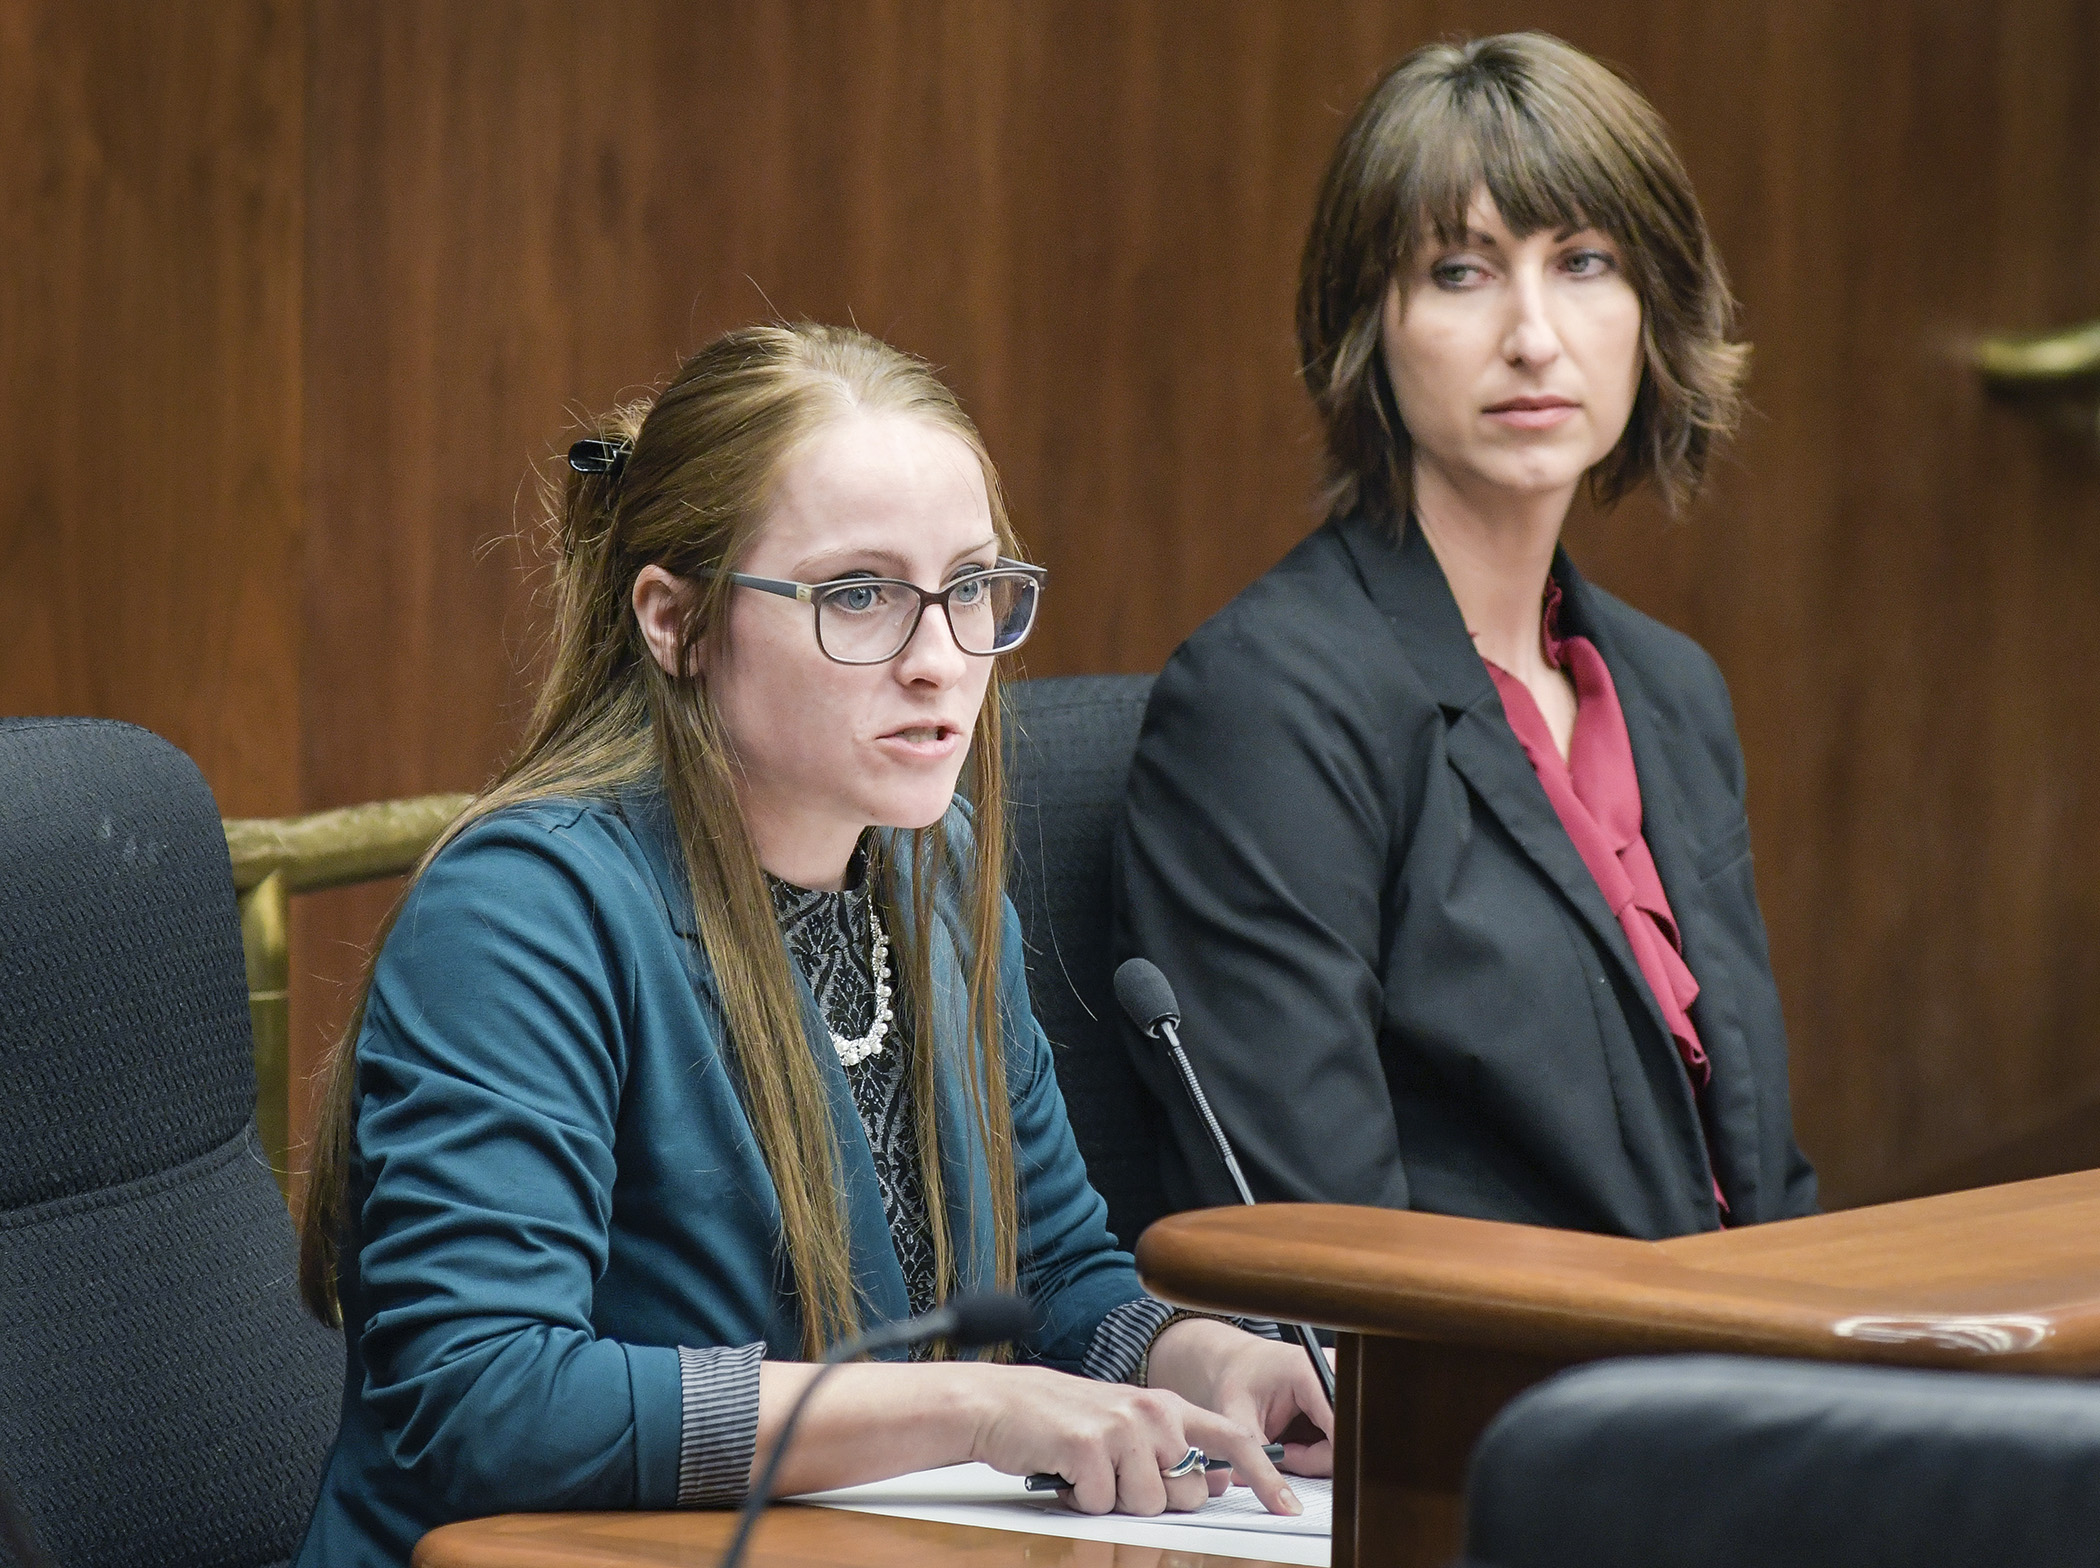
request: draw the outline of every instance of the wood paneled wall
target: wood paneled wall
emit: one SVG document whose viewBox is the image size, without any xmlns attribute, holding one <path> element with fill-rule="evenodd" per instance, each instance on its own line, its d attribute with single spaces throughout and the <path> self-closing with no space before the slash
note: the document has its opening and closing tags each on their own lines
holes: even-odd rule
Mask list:
<svg viewBox="0 0 2100 1568">
<path fill-rule="evenodd" d="M 299 545 L 301 537 L 304 14 L 297 0 L 178 0 L 152 5 L 0 2 L 0 501 L 0 712 L 108 714 L 152 727 L 197 758 L 229 813 L 291 810 L 299 801 Z"/>
<path fill-rule="evenodd" d="M 0 255 L 0 359 L 14 440 L 0 454 L 0 708 L 109 712 L 153 725 L 198 756 L 228 812 L 288 811 L 481 783 L 522 718 L 536 643 L 533 475 L 577 414 L 651 382 L 720 328 L 771 313 L 854 320 L 947 367 L 999 458 L 1022 530 L 1055 582 L 1032 673 L 1147 669 L 1309 528 L 1317 446 L 1293 368 L 1290 296 L 1313 184 L 1349 108 L 1384 63 L 1438 34 L 1543 26 L 1625 66 L 1673 123 L 1739 286 L 1757 355 L 1752 420 L 1689 522 L 1638 503 L 1571 527 L 1573 549 L 1605 585 L 1706 642 L 1733 682 L 1750 769 L 1761 886 L 1795 1046 L 1798 1122 L 1836 1203 L 2100 1156 L 2100 802 L 2088 780 L 2100 740 L 2100 466 L 2089 451 L 1983 396 L 1955 353 L 1965 332 L 2063 324 L 2100 312 L 2100 23 L 2085 0 L 1716 6 L 1705 0 L 1332 0 L 1057 0 L 798 3 L 282 0 L 235 5 L 0 0 L 0 119 L 10 243 Z M 386 898 L 383 890 L 308 901 L 297 910 L 299 1045 L 309 1060 Z"/>
</svg>

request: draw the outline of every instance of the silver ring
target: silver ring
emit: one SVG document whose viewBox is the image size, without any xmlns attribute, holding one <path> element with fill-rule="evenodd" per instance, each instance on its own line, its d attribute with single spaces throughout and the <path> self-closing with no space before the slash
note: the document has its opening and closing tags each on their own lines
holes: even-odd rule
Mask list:
<svg viewBox="0 0 2100 1568">
<path fill-rule="evenodd" d="M 1181 1478 L 1204 1469 L 1208 1462 L 1207 1456 L 1200 1448 L 1190 1447 L 1187 1452 L 1177 1464 L 1163 1472 L 1164 1477 L 1171 1479 Z"/>
</svg>

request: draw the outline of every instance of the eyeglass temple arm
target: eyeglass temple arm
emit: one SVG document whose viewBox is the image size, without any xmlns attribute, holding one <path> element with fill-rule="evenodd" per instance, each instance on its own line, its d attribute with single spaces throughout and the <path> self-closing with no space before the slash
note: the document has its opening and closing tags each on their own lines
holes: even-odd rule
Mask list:
<svg viewBox="0 0 2100 1568">
<path fill-rule="evenodd" d="M 792 581 L 766 578 L 740 573 L 720 573 L 734 584 L 794 599 L 800 602 L 810 602 L 821 585 L 810 585 Z"/>
</svg>

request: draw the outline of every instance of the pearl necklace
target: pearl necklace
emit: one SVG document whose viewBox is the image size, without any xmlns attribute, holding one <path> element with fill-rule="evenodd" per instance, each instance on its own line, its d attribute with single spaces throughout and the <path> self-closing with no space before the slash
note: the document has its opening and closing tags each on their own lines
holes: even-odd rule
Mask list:
<svg viewBox="0 0 2100 1568">
<path fill-rule="evenodd" d="M 852 1067 L 883 1052 L 892 1017 L 891 992 L 887 974 L 888 938 L 874 902 L 871 898 L 868 905 L 871 928 L 871 965 L 875 996 L 874 1017 L 868 1032 L 859 1038 L 850 1040 L 826 1026 L 841 1066 Z"/>
</svg>

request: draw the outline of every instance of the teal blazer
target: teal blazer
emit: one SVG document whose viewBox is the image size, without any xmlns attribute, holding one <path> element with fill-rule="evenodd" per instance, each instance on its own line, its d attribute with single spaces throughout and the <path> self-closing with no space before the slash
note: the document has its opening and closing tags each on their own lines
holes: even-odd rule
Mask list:
<svg viewBox="0 0 2100 1568">
<path fill-rule="evenodd" d="M 719 1002 L 661 794 L 646 792 L 607 802 L 554 801 L 499 811 L 459 835 L 416 882 L 379 956 L 357 1050 L 357 1104 L 340 1288 L 348 1350 L 340 1429 L 300 1555 L 302 1568 L 405 1563 L 422 1533 L 450 1520 L 515 1510 L 669 1508 L 675 1503 L 682 1421 L 677 1348 L 764 1343 L 768 1357 L 797 1358 L 802 1335 L 780 1250 L 778 1201 L 724 1054 Z M 1019 1275 L 1040 1322 L 1021 1359 L 1076 1371 L 1103 1316 L 1143 1294 L 1129 1256 L 1117 1250 L 1068 1126 L 1046 1039 L 1029 1010 L 1018 922 L 1008 906 L 999 987 L 1020 1192 Z M 966 1287 L 988 1287 L 992 1276 L 989 1179 L 958 1072 L 964 1032 L 967 930 L 953 886 L 939 889 L 933 942 L 941 1147 L 959 1272 Z M 882 1209 L 871 1153 L 820 1014 L 804 988 L 808 1044 L 828 1083 L 858 1288 L 867 1322 L 908 1316 L 907 1293 Z M 959 807 L 945 826 L 965 853 L 970 829 Z"/>
</svg>

